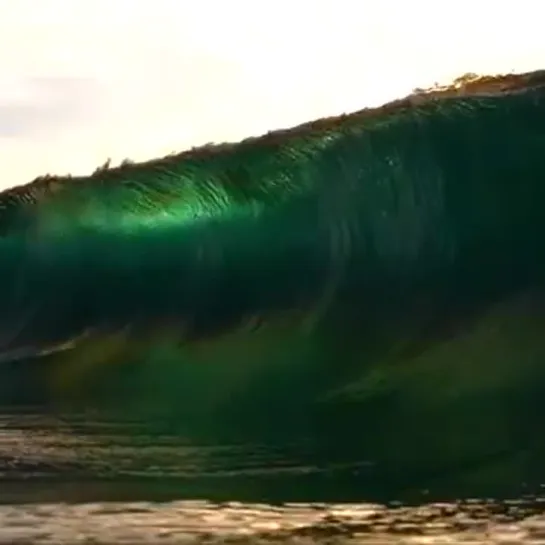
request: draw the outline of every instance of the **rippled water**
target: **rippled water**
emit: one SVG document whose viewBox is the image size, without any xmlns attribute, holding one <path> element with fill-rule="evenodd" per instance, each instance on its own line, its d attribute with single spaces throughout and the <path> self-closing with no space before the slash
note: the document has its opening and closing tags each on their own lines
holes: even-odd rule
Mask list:
<svg viewBox="0 0 545 545">
<path fill-rule="evenodd" d="M 370 504 L 293 504 L 277 506 L 272 505 L 231 503 L 218 504 L 202 501 L 175 501 L 164 503 L 125 503 L 45 504 L 5 507 L 0 509 L 2 528 L 1 543 L 92 543 L 97 544 L 130 543 L 134 544 L 223 543 L 292 543 L 296 544 L 325 543 L 513 543 L 517 542 L 538 543 L 545 541 L 545 519 L 535 514 L 535 509 L 521 501 L 506 502 L 480 501 L 424 505 L 419 507 L 392 507 Z"/>
<path fill-rule="evenodd" d="M 484 543 L 545 542 L 544 498 L 528 493 L 514 499 L 477 498 L 439 502 L 428 490 L 421 490 L 406 502 L 362 503 L 354 500 L 355 496 L 366 497 L 365 490 L 358 489 L 358 476 L 372 468 L 371 462 L 311 464 L 305 450 L 313 447 L 303 441 L 277 449 L 261 444 L 230 445 L 190 444 L 173 434 L 152 434 L 139 422 L 114 423 L 89 414 L 54 416 L 29 408 L 14 414 L 3 413 L 0 417 L 0 543 L 96 543 L 273 543 Z M 356 486 L 351 489 L 345 485 L 349 480 Z"/>
</svg>

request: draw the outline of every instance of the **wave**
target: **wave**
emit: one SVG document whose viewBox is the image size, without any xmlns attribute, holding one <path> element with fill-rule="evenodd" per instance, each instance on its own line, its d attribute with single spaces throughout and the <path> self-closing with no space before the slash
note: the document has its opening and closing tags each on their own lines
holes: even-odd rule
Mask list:
<svg viewBox="0 0 545 545">
<path fill-rule="evenodd" d="M 323 120 L 233 144 L 211 145 L 140 164 L 107 165 L 88 177 L 46 177 L 0 193 L 0 355 L 4 375 L 0 398 L 6 403 L 46 402 L 57 407 L 105 407 L 121 416 L 146 415 L 156 423 L 189 437 L 217 441 L 257 439 L 274 443 L 305 436 L 324 461 L 370 460 L 390 476 L 437 474 L 457 466 L 472 471 L 484 462 L 492 473 L 525 480 L 545 451 L 539 428 L 545 390 L 545 244 L 545 72 L 521 75 L 478 79 L 430 92 L 420 92 L 380 108 Z"/>
</svg>

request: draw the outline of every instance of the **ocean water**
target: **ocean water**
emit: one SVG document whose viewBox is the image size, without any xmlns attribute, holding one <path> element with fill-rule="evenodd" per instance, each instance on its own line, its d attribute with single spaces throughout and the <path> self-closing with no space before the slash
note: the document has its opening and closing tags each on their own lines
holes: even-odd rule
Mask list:
<svg viewBox="0 0 545 545">
<path fill-rule="evenodd" d="M 111 367 L 102 378 L 102 395 L 82 387 L 80 398 L 39 400 L 36 382 L 43 382 L 54 370 L 3 366 L 0 387 L 5 403 L 0 415 L 0 543 L 251 543 L 260 542 L 308 543 L 484 543 L 545 542 L 544 500 L 545 460 L 542 429 L 544 406 L 545 305 L 538 289 L 505 298 L 464 324 L 416 352 L 400 350 L 400 359 L 364 368 L 334 396 L 327 387 L 319 403 L 308 402 L 322 384 L 311 367 L 283 367 L 280 376 L 268 374 L 275 364 L 260 369 L 264 377 L 249 368 L 165 361 L 142 367 L 130 366 L 120 373 Z"/>
<path fill-rule="evenodd" d="M 1 194 L 0 399 L 0 521 L 0 543 L 211 543 L 215 542 L 368 543 L 543 542 L 545 375 L 545 184 L 545 75 L 541 73 L 488 80 L 427 97 L 420 94 L 377 110 L 323 121 L 230 146 L 207 147 L 143 164 L 101 169 L 86 179 L 48 177 Z"/>
<path fill-rule="evenodd" d="M 306 441 L 281 447 L 263 444 L 192 444 L 175 434 L 150 432 L 148 423 L 109 421 L 99 414 L 54 414 L 39 407 L 21 407 L 16 411 L 5 409 L 0 415 L 0 544 L 45 544 L 92 543 L 96 544 L 261 543 L 541 543 L 545 541 L 545 502 L 539 483 L 522 483 L 503 494 L 485 495 L 467 485 L 465 491 L 442 485 L 407 488 L 383 481 L 379 474 L 373 486 L 373 460 L 348 463 L 319 462 Z"/>
</svg>

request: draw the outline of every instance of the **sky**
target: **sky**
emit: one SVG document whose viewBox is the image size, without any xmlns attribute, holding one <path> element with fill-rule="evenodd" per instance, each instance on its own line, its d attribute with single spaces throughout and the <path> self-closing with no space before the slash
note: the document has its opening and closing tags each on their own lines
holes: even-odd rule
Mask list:
<svg viewBox="0 0 545 545">
<path fill-rule="evenodd" d="M 545 36 L 542 16 L 545 6 L 535 0 L 458 0 L 454 2 L 383 0 L 282 0 L 253 2 L 241 0 L 0 0 L 0 189 L 28 182 L 40 174 L 87 174 L 110 158 L 114 164 L 126 159 L 145 160 L 209 142 L 232 141 L 325 116 L 334 115 L 376 105 L 410 93 L 412 89 L 447 82 L 467 72 L 496 74 L 545 68 Z"/>
</svg>

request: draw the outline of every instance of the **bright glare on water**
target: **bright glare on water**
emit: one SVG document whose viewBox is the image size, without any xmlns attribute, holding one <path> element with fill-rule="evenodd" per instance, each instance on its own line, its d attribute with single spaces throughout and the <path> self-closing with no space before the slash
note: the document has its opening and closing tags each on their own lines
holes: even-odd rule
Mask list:
<svg viewBox="0 0 545 545">
<path fill-rule="evenodd" d="M 319 467 L 297 463 L 297 447 L 276 453 L 262 445 L 235 446 L 188 445 L 168 434 L 151 437 L 136 428 L 128 436 L 113 422 L 71 419 L 70 426 L 60 419 L 26 410 L 18 414 L 3 414 L 0 418 L 0 461 L 2 468 L 0 488 L 0 543 L 51 544 L 91 543 L 95 544 L 262 543 L 310 544 L 317 543 L 541 543 L 545 542 L 545 519 L 542 515 L 544 500 L 532 493 L 512 499 L 476 498 L 443 502 L 428 498 L 429 491 L 423 490 L 410 502 L 387 502 L 383 503 L 324 501 L 301 501 L 305 494 L 325 487 L 312 488 L 312 482 L 335 481 L 338 470 L 352 472 L 355 480 L 362 467 Z M 229 494 L 244 501 L 229 500 Z M 259 500 L 260 491 L 266 498 Z"/>
</svg>

